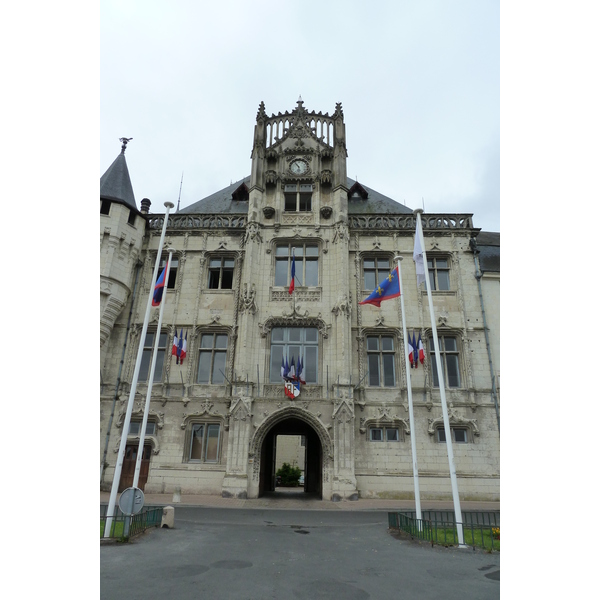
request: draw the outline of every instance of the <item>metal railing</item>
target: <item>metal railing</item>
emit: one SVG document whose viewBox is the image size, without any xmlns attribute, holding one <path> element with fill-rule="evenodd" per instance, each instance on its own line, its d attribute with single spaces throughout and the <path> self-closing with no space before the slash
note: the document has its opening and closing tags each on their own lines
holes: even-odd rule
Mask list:
<svg viewBox="0 0 600 600">
<path fill-rule="evenodd" d="M 402 530 L 417 539 L 427 541 L 441 545 L 458 545 L 459 541 L 456 521 L 453 514 L 449 511 L 423 511 L 421 520 L 414 518 L 414 512 L 388 512 L 388 525 L 390 529 Z M 493 512 L 462 512 L 463 522 L 462 522 L 464 542 L 467 546 L 478 547 L 488 550 L 495 551 L 500 551 L 499 526 L 499 513 Z"/>
<path fill-rule="evenodd" d="M 120 539 L 137 535 L 152 527 L 159 527 L 162 521 L 163 507 L 149 507 L 145 508 L 138 514 L 128 517 L 122 513 L 118 507 L 116 507 L 116 513 L 113 519 L 111 528 L 110 537 Z M 107 505 L 101 505 L 100 510 L 100 537 L 103 539 L 107 516 L 106 515 Z M 127 536 L 124 535 L 125 527 L 127 518 L 129 521 L 129 528 Z"/>
</svg>

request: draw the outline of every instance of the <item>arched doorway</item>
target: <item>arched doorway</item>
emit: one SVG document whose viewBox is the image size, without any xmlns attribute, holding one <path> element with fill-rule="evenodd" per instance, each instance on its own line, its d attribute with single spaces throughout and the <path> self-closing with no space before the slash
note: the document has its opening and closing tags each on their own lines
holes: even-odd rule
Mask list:
<svg viewBox="0 0 600 600">
<path fill-rule="evenodd" d="M 254 492 L 250 491 L 250 497 L 259 497 L 275 491 L 275 468 L 277 457 L 277 436 L 303 436 L 305 445 L 304 486 L 298 489 L 299 494 L 303 491 L 322 500 L 324 492 L 324 485 L 329 479 L 327 475 L 331 456 L 331 444 L 328 433 L 319 420 L 312 414 L 302 409 L 295 407 L 288 407 L 271 415 L 257 429 L 251 443 L 251 453 L 256 461 L 254 473 L 258 480 L 258 489 L 254 488 Z"/>
<path fill-rule="evenodd" d="M 258 495 L 262 495 L 268 491 L 275 491 L 275 477 L 277 461 L 277 437 L 282 436 L 298 436 L 304 439 L 305 447 L 304 465 L 299 466 L 304 473 L 304 487 L 302 491 L 322 497 L 322 449 L 318 436 L 312 427 L 305 422 L 297 418 L 291 418 L 281 421 L 274 425 L 268 432 L 262 445 L 261 456 L 260 490 Z"/>
</svg>

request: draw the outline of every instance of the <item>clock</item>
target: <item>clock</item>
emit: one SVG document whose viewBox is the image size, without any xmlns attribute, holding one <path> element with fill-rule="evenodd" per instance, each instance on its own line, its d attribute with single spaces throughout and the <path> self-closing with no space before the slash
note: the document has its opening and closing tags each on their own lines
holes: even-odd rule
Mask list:
<svg viewBox="0 0 600 600">
<path fill-rule="evenodd" d="M 301 175 L 305 174 L 308 170 L 308 165 L 305 161 L 300 159 L 295 159 L 297 160 L 292 161 L 290 165 L 290 170 L 293 174 L 297 175 Z"/>
</svg>

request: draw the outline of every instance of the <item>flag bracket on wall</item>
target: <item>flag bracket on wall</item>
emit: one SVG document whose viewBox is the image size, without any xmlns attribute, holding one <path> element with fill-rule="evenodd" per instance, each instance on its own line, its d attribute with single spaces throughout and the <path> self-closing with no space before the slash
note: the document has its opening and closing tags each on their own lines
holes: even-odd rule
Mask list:
<svg viewBox="0 0 600 600">
<path fill-rule="evenodd" d="M 292 399 L 296 398 L 300 395 L 301 385 L 306 383 L 304 379 L 304 364 L 303 359 L 299 355 L 295 362 L 293 355 L 290 360 L 286 355 L 285 360 L 282 356 L 281 375 L 284 380 L 284 391 L 285 395 Z"/>
</svg>

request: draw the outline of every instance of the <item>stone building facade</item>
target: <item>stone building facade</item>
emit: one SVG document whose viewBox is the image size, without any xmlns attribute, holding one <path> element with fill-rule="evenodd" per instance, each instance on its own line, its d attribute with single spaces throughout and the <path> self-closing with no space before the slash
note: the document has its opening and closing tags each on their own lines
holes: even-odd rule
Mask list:
<svg viewBox="0 0 600 600">
<path fill-rule="evenodd" d="M 277 435 L 305 436 L 305 491 L 332 501 L 362 497 L 414 498 L 410 435 L 415 436 L 422 499 L 451 499 L 451 489 L 437 374 L 432 367 L 431 323 L 426 292 L 418 289 L 412 257 L 416 220 L 413 210 L 348 177 L 345 123 L 340 103 L 331 115 L 307 111 L 301 99 L 292 111 L 268 116 L 261 102 L 254 129 L 250 176 L 168 217 L 165 245 L 176 249 L 165 296 L 162 330 L 157 333 L 158 307 L 151 313 L 120 488 L 127 487 L 128 467 L 135 456 L 147 389 L 148 365 L 154 335 L 161 337 L 151 401 L 140 487 L 155 493 L 204 493 L 253 498 L 274 489 Z M 499 234 L 485 234 L 474 226 L 471 214 L 423 214 L 422 219 L 438 334 L 441 346 L 459 492 L 462 499 L 499 500 Z M 124 153 L 101 179 L 101 487 L 108 490 L 111 485 L 164 215 L 149 212 L 147 199 L 139 211 L 126 193 Z M 402 279 L 408 336 L 422 337 L 425 361 L 410 369 L 416 431 L 410 431 L 400 299 L 383 302 L 380 308 L 359 304 L 395 265 L 395 256 L 402 256 Z M 296 398 L 286 396 L 281 371 L 282 359 L 301 358 L 305 381 Z M 171 351 L 173 337 L 183 333 L 188 351 L 181 365 Z M 295 290 L 289 293 L 292 262 L 295 266 Z M 122 176 L 119 184 L 110 183 L 114 174 Z"/>
</svg>

